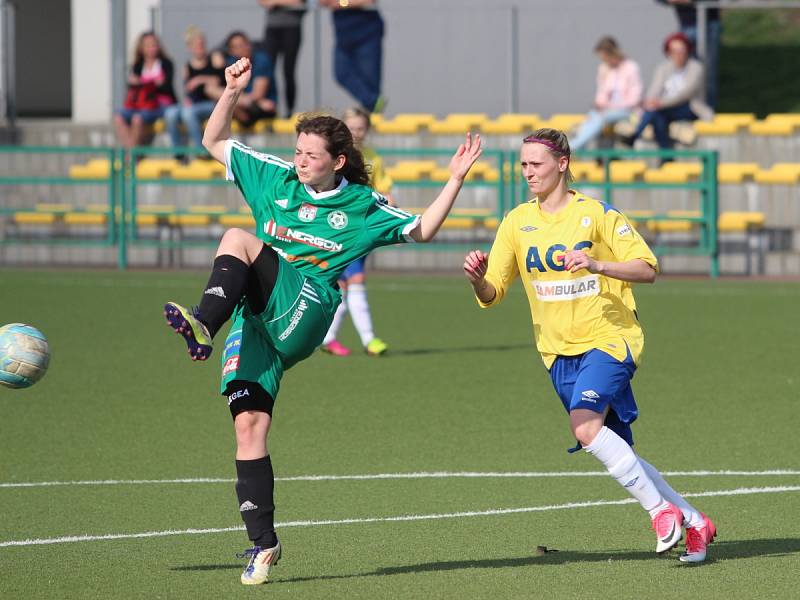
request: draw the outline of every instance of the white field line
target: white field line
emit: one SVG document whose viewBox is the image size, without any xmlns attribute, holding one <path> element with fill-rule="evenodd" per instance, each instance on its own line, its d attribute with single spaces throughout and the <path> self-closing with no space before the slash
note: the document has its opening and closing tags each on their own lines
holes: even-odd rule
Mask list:
<svg viewBox="0 0 800 600">
<path fill-rule="evenodd" d="M 602 500 L 540 506 L 443 513 L 342 519 L 336 520 L 306 520 L 275 523 L 276 527 L 284 528 L 291 527 L 316 527 L 321 526 L 435 520 L 516 514 L 592 507 L 622 505 L 636 503 L 633 498 L 618 500 Z M 24 546 L 46 545 L 88 541 L 96 541 L 149 538 L 182 535 L 196 535 L 231 532 L 244 530 L 243 525 L 234 527 L 154 531 L 124 534 L 88 535 L 5 541 L 0 543 L 0 548 Z M 800 491 L 800 486 L 778 486 L 774 487 L 741 488 L 701 492 L 683 493 L 684 497 L 732 496 L 775 493 L 794 492 Z"/>
<path fill-rule="evenodd" d="M 308 475 L 277 477 L 276 481 L 282 482 L 317 481 L 403 480 L 418 479 L 480 478 L 559 478 L 582 477 L 607 477 L 608 473 L 604 471 L 564 472 L 456 472 L 440 471 L 434 472 L 390 473 L 376 474 L 328 475 Z M 175 479 L 138 479 L 124 480 L 120 479 L 26 482 L 10 482 L 0 483 L 0 488 L 28 488 L 60 486 L 146 485 L 151 484 L 193 484 L 216 483 L 233 483 L 236 479 L 228 478 L 177 478 Z M 733 470 L 721 470 L 667 471 L 662 473 L 663 476 L 674 477 L 752 476 L 800 476 L 800 470 L 776 469 L 755 471 Z"/>
</svg>

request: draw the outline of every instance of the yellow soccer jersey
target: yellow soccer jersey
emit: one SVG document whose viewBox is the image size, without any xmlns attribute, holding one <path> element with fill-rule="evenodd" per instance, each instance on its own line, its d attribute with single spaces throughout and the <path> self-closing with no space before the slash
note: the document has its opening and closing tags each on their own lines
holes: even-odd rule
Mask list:
<svg viewBox="0 0 800 600">
<path fill-rule="evenodd" d="M 490 303 L 477 302 L 485 308 L 501 301 L 515 278 L 520 274 L 530 305 L 536 344 L 548 370 L 558 355 L 578 355 L 593 349 L 600 349 L 623 362 L 629 349 L 634 360 L 638 365 L 643 347 L 643 333 L 635 313 L 636 307 L 630 283 L 582 270 L 572 273 L 564 268 L 564 254 L 568 249 L 583 250 L 595 260 L 621 262 L 639 258 L 658 269 L 657 260 L 645 242 L 621 213 L 609 205 L 572 191 L 572 197 L 565 208 L 554 214 L 542 211 L 535 199 L 516 207 L 501 222 L 489 256 L 487 279 L 498 292 Z"/>
<path fill-rule="evenodd" d="M 366 164 L 371 165 L 370 179 L 371 187 L 383 195 L 390 195 L 393 187 L 393 180 L 386 173 L 383 166 L 383 162 L 381 156 L 371 148 L 365 146 L 362 151 Z"/>
</svg>

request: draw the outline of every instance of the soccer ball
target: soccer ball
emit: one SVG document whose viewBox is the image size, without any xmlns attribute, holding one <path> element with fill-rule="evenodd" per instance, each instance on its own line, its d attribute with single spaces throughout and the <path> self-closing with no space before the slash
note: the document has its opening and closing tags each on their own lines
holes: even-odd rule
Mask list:
<svg viewBox="0 0 800 600">
<path fill-rule="evenodd" d="M 13 323 L 0 327 L 0 386 L 16 389 L 29 387 L 42 378 L 48 368 L 50 356 L 48 342 L 44 335 L 37 329 L 29 325 L 18 323 Z"/>
</svg>

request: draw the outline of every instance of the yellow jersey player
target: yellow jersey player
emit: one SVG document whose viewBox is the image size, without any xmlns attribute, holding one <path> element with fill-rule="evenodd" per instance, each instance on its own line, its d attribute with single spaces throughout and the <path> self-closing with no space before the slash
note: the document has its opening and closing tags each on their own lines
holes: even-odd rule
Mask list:
<svg viewBox="0 0 800 600">
<path fill-rule="evenodd" d="M 570 189 L 570 147 L 565 133 L 552 129 L 539 129 L 524 139 L 521 151 L 521 169 L 534 198 L 510 211 L 500 225 L 489 255 L 477 250 L 467 254 L 463 268 L 481 307 L 491 307 L 500 302 L 517 276 L 523 281 L 530 306 L 535 340 L 556 391 L 570 417 L 571 428 L 580 448 L 597 458 L 611 474 L 649 513 L 657 536 L 656 552 L 663 553 L 675 546 L 681 538 L 683 525 L 686 529 L 686 549 L 679 560 L 689 563 L 705 561 L 706 549 L 717 533 L 713 523 L 671 488 L 656 469 L 634 452 L 631 424 L 639 414 L 630 383 L 641 357 L 644 341 L 630 284 L 654 282 L 658 267 L 655 256 L 624 215 L 611 206 Z"/>
</svg>

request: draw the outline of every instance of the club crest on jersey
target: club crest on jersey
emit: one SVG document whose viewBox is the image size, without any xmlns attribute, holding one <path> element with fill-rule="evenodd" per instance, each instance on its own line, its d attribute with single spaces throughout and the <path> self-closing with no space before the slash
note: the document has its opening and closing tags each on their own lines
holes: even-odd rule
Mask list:
<svg viewBox="0 0 800 600">
<path fill-rule="evenodd" d="M 298 217 L 301 221 L 306 222 L 310 222 L 314 220 L 316 216 L 317 212 L 317 207 L 303 202 L 298 211 Z"/>
<path fill-rule="evenodd" d="M 336 210 L 328 214 L 327 219 L 328 224 L 334 229 L 340 230 L 346 227 L 348 223 L 348 219 L 347 215 L 343 212 L 339 210 Z"/>
</svg>

